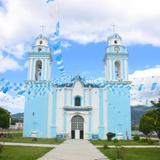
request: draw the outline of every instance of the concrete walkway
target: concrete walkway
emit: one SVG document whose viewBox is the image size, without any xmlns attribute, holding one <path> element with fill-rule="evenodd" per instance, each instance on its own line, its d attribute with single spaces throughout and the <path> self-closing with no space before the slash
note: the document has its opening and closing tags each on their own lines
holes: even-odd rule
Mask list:
<svg viewBox="0 0 160 160">
<path fill-rule="evenodd" d="M 62 144 L 61 144 L 54 149 L 49 152 L 42 157 L 37 160 L 109 160 L 95 147 L 97 146 L 93 146 L 89 141 L 85 140 L 67 140 Z"/>
<path fill-rule="evenodd" d="M 47 147 L 54 148 L 58 146 L 59 145 L 49 144 L 40 144 L 26 143 L 21 143 L 7 142 L 0 142 L 0 144 L 10 146 L 26 146 L 39 147 Z"/>
</svg>

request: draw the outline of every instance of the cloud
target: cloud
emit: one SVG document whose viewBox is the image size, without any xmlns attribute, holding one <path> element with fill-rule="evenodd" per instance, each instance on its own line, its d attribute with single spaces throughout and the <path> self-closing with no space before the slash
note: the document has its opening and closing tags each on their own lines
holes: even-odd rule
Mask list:
<svg viewBox="0 0 160 160">
<path fill-rule="evenodd" d="M 20 44 L 15 44 L 14 46 L 14 44 L 10 46 L 4 46 L 6 47 L 2 48 L 3 52 L 7 54 L 7 55 L 11 55 L 17 59 L 21 59 L 20 60 L 24 58 L 24 54 L 27 52 L 28 46 L 24 46 L 26 45 L 22 43 L 18 43 Z"/>
<path fill-rule="evenodd" d="M 111 0 L 113 1 L 105 0 L 100 0 L 102 1 L 94 0 L 75 0 L 56 0 L 55 3 L 49 3 L 47 4 L 45 0 L 16 0 L 12 1 L 8 1 L 6 4 L 7 12 L 4 14 L 0 14 L 0 45 L 7 45 L 13 43 L 13 42 L 17 44 L 27 42 L 25 41 L 30 41 L 40 33 L 40 26 L 43 25 L 47 26 L 46 31 L 49 34 L 55 32 L 55 25 L 58 17 L 60 21 L 61 31 L 60 29 L 62 38 L 75 41 L 80 43 L 84 43 L 105 41 L 112 31 L 111 26 L 114 22 L 118 26 L 117 29 L 124 39 L 126 44 L 150 44 L 160 46 L 160 27 L 159 29 L 160 21 L 160 12 L 159 7 L 160 3 L 159 0 L 147 0 L 149 1 L 141 0 Z"/>
<path fill-rule="evenodd" d="M 72 45 L 66 41 L 63 41 L 61 44 L 62 47 L 64 48 L 68 48 Z"/>
<path fill-rule="evenodd" d="M 25 100 L 24 96 L 14 97 L 8 94 L 3 94 L 5 93 L 0 92 L 0 98 L 1 106 L 13 113 L 18 112 L 23 112 L 24 110 L 24 104 Z"/>
<path fill-rule="evenodd" d="M 152 100 L 156 101 L 159 97 L 160 89 L 160 66 L 155 66 L 155 67 L 143 70 L 139 70 L 134 72 L 133 74 L 129 75 L 129 77 L 132 82 L 131 99 L 131 105 L 144 105 L 151 106 L 151 105 L 150 101 Z M 151 90 L 153 83 L 157 83 L 157 85 L 155 89 L 153 90 Z M 142 90 L 139 90 L 140 85 L 143 85 Z"/>
<path fill-rule="evenodd" d="M 0 65 L 1 63 L 0 68 L 0 73 L 3 73 L 7 71 L 14 71 L 21 70 L 22 69 L 20 65 L 13 59 L 8 56 L 7 57 L 3 57 L 2 53 L 0 57 Z"/>
</svg>

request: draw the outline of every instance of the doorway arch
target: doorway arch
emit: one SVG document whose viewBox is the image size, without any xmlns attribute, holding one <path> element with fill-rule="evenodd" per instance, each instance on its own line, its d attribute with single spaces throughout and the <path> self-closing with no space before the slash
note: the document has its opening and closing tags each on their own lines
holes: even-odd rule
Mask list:
<svg viewBox="0 0 160 160">
<path fill-rule="evenodd" d="M 71 138 L 74 139 L 83 139 L 84 137 L 84 118 L 83 117 L 79 115 L 76 115 L 72 117 L 71 122 Z"/>
</svg>

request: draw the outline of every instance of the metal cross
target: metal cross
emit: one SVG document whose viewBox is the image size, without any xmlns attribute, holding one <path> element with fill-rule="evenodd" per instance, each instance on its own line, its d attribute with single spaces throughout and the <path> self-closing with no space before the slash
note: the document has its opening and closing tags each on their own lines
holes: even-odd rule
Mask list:
<svg viewBox="0 0 160 160">
<path fill-rule="evenodd" d="M 42 31 L 42 33 L 45 33 L 45 31 L 47 27 L 43 25 L 40 26 L 40 27 Z"/>
<path fill-rule="evenodd" d="M 114 24 L 112 25 L 113 31 L 114 32 L 116 32 L 116 27 L 118 26 Z"/>
</svg>

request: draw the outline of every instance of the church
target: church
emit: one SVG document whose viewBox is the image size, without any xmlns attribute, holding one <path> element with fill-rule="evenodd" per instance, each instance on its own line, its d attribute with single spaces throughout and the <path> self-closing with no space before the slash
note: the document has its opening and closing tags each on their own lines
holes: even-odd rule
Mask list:
<svg viewBox="0 0 160 160">
<path fill-rule="evenodd" d="M 33 98 L 29 93 L 26 97 L 24 116 L 24 122 L 23 137 L 31 137 L 33 133 L 40 138 L 57 138 L 80 139 L 106 139 L 106 133 L 111 132 L 116 134 L 116 138 L 127 139 L 131 139 L 131 122 L 130 99 L 130 85 L 131 83 L 128 78 L 128 50 L 123 44 L 122 39 L 116 32 L 108 38 L 107 48 L 105 50 L 103 62 L 104 63 L 105 83 L 104 85 L 97 84 L 95 85 L 86 81 L 85 79 L 78 75 L 73 78 L 69 83 L 56 84 L 52 84 L 52 88 L 45 94 L 38 95 Z M 28 72 L 28 84 L 33 84 L 47 87 L 52 82 L 51 77 L 51 73 L 52 57 L 47 38 L 40 34 L 36 39 L 34 44 L 31 50 L 28 54 L 29 59 Z"/>
</svg>

